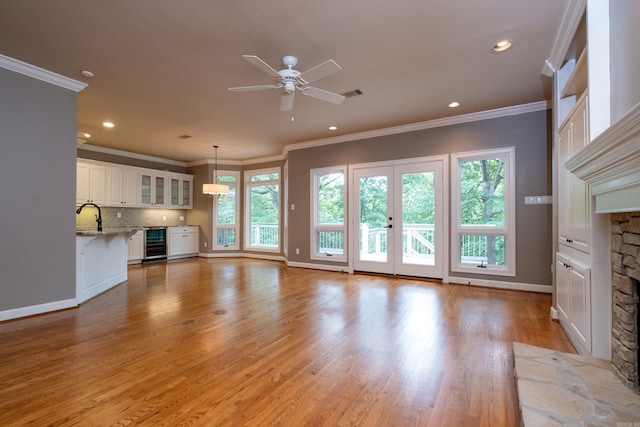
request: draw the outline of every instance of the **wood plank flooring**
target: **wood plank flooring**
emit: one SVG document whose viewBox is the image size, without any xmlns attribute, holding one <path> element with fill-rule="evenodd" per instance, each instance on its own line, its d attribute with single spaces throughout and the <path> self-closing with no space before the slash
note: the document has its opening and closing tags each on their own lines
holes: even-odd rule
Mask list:
<svg viewBox="0 0 640 427">
<path fill-rule="evenodd" d="M 512 341 L 517 341 L 567 352 L 575 351 L 557 323 L 549 320 L 550 295 L 434 283 L 417 280 L 289 268 L 278 261 L 194 258 L 170 262 L 131 266 L 128 281 L 84 304 L 80 308 L 0 323 L 0 425 L 5 426 L 123 426 L 128 425 L 239 426 L 519 426 L 517 396 L 513 374 Z"/>
</svg>

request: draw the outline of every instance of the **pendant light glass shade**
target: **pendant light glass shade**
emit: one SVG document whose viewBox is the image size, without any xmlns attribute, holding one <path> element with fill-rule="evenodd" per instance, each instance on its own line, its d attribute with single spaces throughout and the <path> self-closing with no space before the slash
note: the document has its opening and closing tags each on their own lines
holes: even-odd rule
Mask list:
<svg viewBox="0 0 640 427">
<path fill-rule="evenodd" d="M 210 183 L 203 184 L 202 190 L 203 194 L 217 196 L 224 195 L 228 194 L 229 188 L 227 185 L 217 183 L 217 152 L 218 146 L 213 146 L 215 150 L 215 154 L 214 177 L 214 183 L 210 184 Z"/>
<path fill-rule="evenodd" d="M 228 194 L 229 187 L 226 185 L 214 183 L 212 184 L 203 184 L 203 194 L 212 195 L 224 195 Z"/>
</svg>

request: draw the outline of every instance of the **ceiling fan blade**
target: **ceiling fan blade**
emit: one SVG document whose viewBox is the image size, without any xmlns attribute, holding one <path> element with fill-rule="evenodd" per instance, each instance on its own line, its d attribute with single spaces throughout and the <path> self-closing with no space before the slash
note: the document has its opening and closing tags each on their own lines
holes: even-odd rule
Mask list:
<svg viewBox="0 0 640 427">
<path fill-rule="evenodd" d="M 299 77 L 308 83 L 319 80 L 337 72 L 343 70 L 334 60 L 328 60 L 310 69 L 303 72 Z"/>
<path fill-rule="evenodd" d="M 228 88 L 229 91 L 234 92 L 255 91 L 260 90 L 275 89 L 280 88 L 283 86 L 281 85 L 255 85 L 257 86 L 252 86 L 232 87 Z"/>
<path fill-rule="evenodd" d="M 313 87 L 306 87 L 302 89 L 303 94 L 328 102 L 335 104 L 339 104 L 343 102 L 346 97 L 343 95 L 331 92 Z"/>
<path fill-rule="evenodd" d="M 279 78 L 280 76 L 277 70 L 276 70 L 268 64 L 258 57 L 253 55 L 243 55 L 244 60 L 245 59 L 264 72 L 274 78 Z"/>
<path fill-rule="evenodd" d="M 290 111 L 293 109 L 293 105 L 294 97 L 295 92 L 284 92 L 281 99 L 280 111 Z"/>
</svg>

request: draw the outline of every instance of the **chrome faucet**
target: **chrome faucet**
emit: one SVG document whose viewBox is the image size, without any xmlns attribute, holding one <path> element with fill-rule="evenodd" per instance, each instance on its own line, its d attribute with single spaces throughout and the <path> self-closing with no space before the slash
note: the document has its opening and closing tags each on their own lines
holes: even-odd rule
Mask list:
<svg viewBox="0 0 640 427">
<path fill-rule="evenodd" d="M 96 221 L 98 225 L 97 231 L 100 232 L 102 231 L 102 220 L 101 211 L 100 207 L 96 204 L 92 203 L 84 203 L 76 210 L 76 214 L 80 214 L 83 208 L 88 205 L 94 206 L 96 207 L 98 211 L 98 215 L 96 215 Z"/>
</svg>

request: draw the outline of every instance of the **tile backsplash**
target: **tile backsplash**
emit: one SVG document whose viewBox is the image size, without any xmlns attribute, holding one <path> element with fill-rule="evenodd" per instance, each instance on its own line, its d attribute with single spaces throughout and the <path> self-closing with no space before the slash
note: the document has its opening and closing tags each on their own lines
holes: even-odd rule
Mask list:
<svg viewBox="0 0 640 427">
<path fill-rule="evenodd" d="M 145 208 L 101 207 L 103 228 L 123 228 L 139 226 L 174 226 L 187 225 L 186 220 L 186 210 Z M 92 230 L 97 228 L 96 218 L 97 210 L 94 206 L 86 206 L 79 215 L 76 213 L 76 229 L 84 230 L 88 229 Z M 117 217 L 119 212 L 120 218 Z"/>
</svg>

